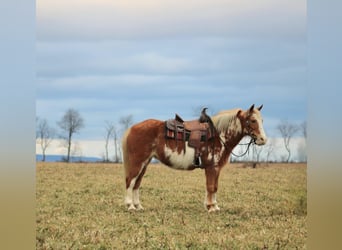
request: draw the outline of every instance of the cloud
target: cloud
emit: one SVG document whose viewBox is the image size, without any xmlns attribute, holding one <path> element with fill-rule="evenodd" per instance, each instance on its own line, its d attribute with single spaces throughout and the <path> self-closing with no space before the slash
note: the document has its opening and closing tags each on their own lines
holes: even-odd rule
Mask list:
<svg viewBox="0 0 342 250">
<path fill-rule="evenodd" d="M 57 2 L 52 0 L 39 0 L 37 4 L 37 36 L 39 40 L 58 40 L 63 39 L 79 40 L 134 39 L 138 38 L 153 39 L 162 39 L 166 37 L 181 37 L 222 36 L 240 36 L 249 37 L 259 35 L 271 37 L 288 36 L 302 36 L 305 29 L 305 14 L 306 8 L 305 1 L 295 1 L 281 0 L 277 1 L 265 0 L 256 1 L 246 0 L 233 1 L 213 0 L 196 0 L 182 1 L 178 0 L 168 1 L 151 0 L 145 1 L 130 0 L 126 1 L 84 0 L 61 0 Z"/>
<path fill-rule="evenodd" d="M 237 73 L 246 72 L 251 73 L 262 72 L 271 73 L 283 70 L 290 70 L 294 68 L 303 68 L 305 64 L 305 41 L 299 42 L 280 42 L 276 40 L 258 39 L 243 40 L 239 39 L 208 38 L 184 39 L 148 42 L 144 41 L 131 41 L 126 43 L 114 41 L 100 42 L 41 42 L 37 42 L 37 77 L 66 77 L 92 75 L 121 75 L 125 74 L 138 75 L 188 75 L 197 76 L 221 74 L 233 75 Z"/>
</svg>

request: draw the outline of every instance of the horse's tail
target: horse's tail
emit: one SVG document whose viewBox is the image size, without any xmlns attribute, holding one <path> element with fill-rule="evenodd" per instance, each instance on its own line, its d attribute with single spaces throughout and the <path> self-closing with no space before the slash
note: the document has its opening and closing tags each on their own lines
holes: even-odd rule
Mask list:
<svg viewBox="0 0 342 250">
<path fill-rule="evenodd" d="M 122 148 L 123 160 L 123 164 L 125 172 L 125 177 L 127 177 L 129 164 L 128 152 L 126 151 L 128 150 L 127 147 L 127 138 L 129 134 L 130 130 L 130 128 L 126 130 L 123 136 L 122 141 Z"/>
</svg>

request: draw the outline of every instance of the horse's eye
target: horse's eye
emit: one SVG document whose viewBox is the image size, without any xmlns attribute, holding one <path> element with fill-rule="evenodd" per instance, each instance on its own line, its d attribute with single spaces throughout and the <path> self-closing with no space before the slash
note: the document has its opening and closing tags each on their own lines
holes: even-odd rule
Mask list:
<svg viewBox="0 0 342 250">
<path fill-rule="evenodd" d="M 258 121 L 254 120 L 251 120 L 251 123 L 256 123 Z"/>
</svg>

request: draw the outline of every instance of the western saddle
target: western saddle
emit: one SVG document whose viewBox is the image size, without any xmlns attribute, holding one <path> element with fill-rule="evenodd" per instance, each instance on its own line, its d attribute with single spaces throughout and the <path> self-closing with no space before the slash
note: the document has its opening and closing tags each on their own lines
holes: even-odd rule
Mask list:
<svg viewBox="0 0 342 250">
<path fill-rule="evenodd" d="M 176 141 L 176 143 L 179 141 L 188 142 L 188 146 L 195 149 L 195 156 L 193 164 L 195 168 L 196 167 L 202 168 L 201 155 L 201 146 L 205 143 L 206 152 L 208 149 L 208 143 L 214 136 L 214 129 L 212 121 L 210 117 L 205 112 L 207 108 L 203 108 L 201 116 L 198 120 L 185 121 L 177 114 L 175 115 L 175 119 L 170 119 L 165 122 L 165 135 L 166 139 L 172 139 Z M 185 152 L 185 147 L 184 148 L 184 154 Z"/>
</svg>

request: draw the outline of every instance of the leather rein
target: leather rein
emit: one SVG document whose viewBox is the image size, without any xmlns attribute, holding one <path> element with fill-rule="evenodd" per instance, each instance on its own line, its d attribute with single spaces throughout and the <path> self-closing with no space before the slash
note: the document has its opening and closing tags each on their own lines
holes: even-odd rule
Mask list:
<svg viewBox="0 0 342 250">
<path fill-rule="evenodd" d="M 248 145 L 246 151 L 240 155 L 236 155 L 233 151 L 232 149 L 231 154 L 236 157 L 242 157 L 248 153 L 250 145 L 253 143 L 253 144 L 255 143 L 255 139 L 251 137 L 251 139 L 249 143 L 245 143 L 241 144 L 240 143 L 237 145 Z M 221 138 L 220 136 L 221 143 L 222 142 L 226 149 L 228 149 L 227 145 L 226 144 Z"/>
</svg>

